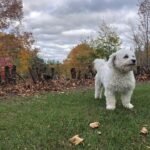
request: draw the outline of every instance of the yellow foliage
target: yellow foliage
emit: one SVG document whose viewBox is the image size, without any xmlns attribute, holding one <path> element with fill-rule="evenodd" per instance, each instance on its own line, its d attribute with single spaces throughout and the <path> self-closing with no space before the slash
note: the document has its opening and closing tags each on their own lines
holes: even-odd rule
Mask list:
<svg viewBox="0 0 150 150">
<path fill-rule="evenodd" d="M 29 64 L 31 56 L 30 51 L 26 50 L 22 50 L 20 51 L 19 52 L 18 56 L 19 60 L 19 64 L 17 69 L 20 73 L 24 73 L 28 71 L 28 66 L 29 68 L 30 62 Z"/>
<path fill-rule="evenodd" d="M 13 63 L 17 66 L 17 71 L 20 73 L 26 73 L 28 70 L 29 65 L 30 67 L 30 62 L 31 58 L 32 58 L 37 55 L 37 51 L 34 49 L 32 49 L 32 45 L 34 41 L 31 33 L 25 33 L 21 35 L 17 36 L 16 36 L 13 34 L 7 34 L 0 32 L 0 56 L 3 57 L 8 57 L 8 56 L 12 58 L 13 59 Z"/>
<path fill-rule="evenodd" d="M 68 64 L 72 66 L 73 67 L 79 67 L 81 65 L 89 63 L 88 58 L 92 57 L 91 56 L 92 51 L 93 52 L 91 47 L 86 43 L 82 43 L 76 46 L 76 47 L 72 49 L 66 60 L 65 59 L 64 64 Z"/>
<path fill-rule="evenodd" d="M 70 70 L 71 68 L 75 68 L 79 70 L 82 69 L 82 70 L 86 69 L 87 66 L 88 68 L 89 63 L 90 65 L 92 61 L 92 57 L 93 49 L 86 43 L 82 43 L 78 45 L 72 49 L 67 58 L 64 62 L 63 65 L 63 69 L 64 67 L 63 71 L 65 75 L 66 75 L 70 74 Z"/>
</svg>

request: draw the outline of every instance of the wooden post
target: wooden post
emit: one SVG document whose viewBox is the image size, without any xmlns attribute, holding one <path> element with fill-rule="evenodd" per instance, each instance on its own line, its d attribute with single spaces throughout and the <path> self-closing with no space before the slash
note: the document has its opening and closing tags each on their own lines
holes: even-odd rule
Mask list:
<svg viewBox="0 0 150 150">
<path fill-rule="evenodd" d="M 10 74 L 10 70 L 9 66 L 5 66 L 5 80 L 6 84 L 9 83 Z"/>
<path fill-rule="evenodd" d="M 33 75 L 31 68 L 29 67 L 28 69 L 32 79 L 33 83 L 36 84 L 36 81 Z"/>
<path fill-rule="evenodd" d="M 72 79 L 76 79 L 76 69 L 75 68 L 71 68 L 70 73 L 71 71 L 71 77 Z"/>
</svg>

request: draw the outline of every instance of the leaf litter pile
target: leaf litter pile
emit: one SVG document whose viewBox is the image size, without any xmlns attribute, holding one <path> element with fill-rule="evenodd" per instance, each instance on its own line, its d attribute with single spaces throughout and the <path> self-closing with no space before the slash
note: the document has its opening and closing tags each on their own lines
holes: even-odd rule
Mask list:
<svg viewBox="0 0 150 150">
<path fill-rule="evenodd" d="M 94 87 L 94 78 L 88 79 L 79 79 L 81 80 L 73 79 L 69 79 L 59 78 L 61 79 L 54 80 L 36 81 L 36 83 L 32 83 L 34 82 L 30 79 L 23 80 L 25 81 L 23 82 L 19 82 L 16 84 L 1 84 L 0 87 L 0 97 L 11 96 L 17 95 L 18 96 L 31 96 L 36 94 L 40 94 L 40 93 L 45 91 L 52 92 L 62 92 L 68 90 L 77 89 L 85 87 L 87 88 Z M 143 74 L 145 75 L 138 75 L 136 76 L 136 80 L 139 82 L 147 81 L 150 80 L 150 78 L 146 75 L 148 74 Z"/>
<path fill-rule="evenodd" d="M 94 83 L 94 80 L 92 79 L 74 80 L 58 79 L 60 80 L 52 80 L 44 82 L 38 82 L 35 84 L 31 81 L 29 80 L 24 83 L 18 83 L 14 85 L 15 84 L 8 84 L 0 85 L 0 97 L 11 96 L 17 95 L 18 96 L 31 96 L 37 94 L 39 94 L 45 91 L 52 92 L 61 92 L 69 90 L 77 89 L 81 87 L 81 88 L 85 87 L 90 88 L 88 87 L 93 87 Z"/>
</svg>

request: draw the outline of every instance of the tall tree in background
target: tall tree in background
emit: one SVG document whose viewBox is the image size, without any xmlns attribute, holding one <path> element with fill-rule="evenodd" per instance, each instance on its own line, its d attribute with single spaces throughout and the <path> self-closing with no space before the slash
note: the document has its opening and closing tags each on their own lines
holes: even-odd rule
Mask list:
<svg viewBox="0 0 150 150">
<path fill-rule="evenodd" d="M 88 43 L 84 41 L 77 45 L 70 51 L 69 56 L 68 54 L 66 61 L 65 59 L 62 66 L 61 64 L 61 68 L 63 68 L 62 74 L 63 74 L 68 77 L 70 73 L 71 68 L 75 68 L 77 72 L 80 70 L 82 70 L 82 74 L 84 74 L 86 69 L 87 69 L 88 66 L 92 64 L 93 60 L 93 47 L 92 49 Z"/>
<path fill-rule="evenodd" d="M 149 41 L 150 33 L 150 0 L 140 0 L 139 3 L 139 8 L 138 12 L 140 19 L 140 24 L 139 28 L 142 33 L 142 37 L 143 41 L 144 49 L 146 51 L 146 55 L 147 67 L 149 64 L 149 43 L 150 39 Z"/>
<path fill-rule="evenodd" d="M 130 40 L 132 41 L 134 48 L 137 60 L 137 65 L 140 66 L 146 66 L 147 64 L 147 57 L 146 53 L 147 53 L 146 49 L 144 48 L 146 48 L 145 44 L 146 46 L 145 38 L 145 34 L 144 32 L 140 30 L 141 26 L 140 28 L 138 23 L 136 24 L 130 24 L 131 32 L 131 36 Z"/>
<path fill-rule="evenodd" d="M 19 45 L 16 46 L 16 47 L 18 50 L 18 54 L 16 60 L 15 58 L 16 62 L 18 59 L 18 66 L 17 64 L 19 72 L 24 73 L 28 71 L 28 69 L 32 64 L 34 58 L 38 56 L 37 55 L 38 49 L 33 46 L 35 41 L 33 37 L 32 33 L 28 32 L 25 32 L 21 34 L 17 36 L 17 37 L 19 41 Z"/>
<path fill-rule="evenodd" d="M 18 66 L 17 67 L 19 72 L 23 73 L 27 71 L 29 66 L 32 64 L 31 61 L 31 59 L 35 57 L 37 54 L 37 49 L 33 47 L 34 41 L 32 34 L 32 33 L 25 32 L 19 35 L 9 34 L 4 33 L 0 32 L 0 57 L 11 57 L 13 59 L 13 63 Z"/>
<path fill-rule="evenodd" d="M 108 25 L 104 22 L 103 22 L 99 29 L 98 33 L 98 37 L 96 37 L 96 39 L 91 40 L 90 44 L 93 48 L 95 51 L 95 55 L 96 57 L 100 57 L 108 59 L 111 54 L 116 51 L 120 48 L 121 42 L 120 38 L 117 33 L 112 27 Z"/>
<path fill-rule="evenodd" d="M 0 0 L 0 44 L 0 57 L 10 57 L 13 59 L 13 63 L 17 66 L 17 70 L 22 73 L 23 73 L 27 72 L 28 68 L 28 67 L 32 65 L 32 61 L 31 60 L 35 57 L 37 57 L 37 49 L 33 47 L 34 43 L 34 39 L 32 33 L 20 31 L 19 28 L 15 28 L 18 29 L 16 31 L 18 32 L 13 32 L 15 31 L 14 28 L 9 33 L 2 32 L 3 29 L 11 29 L 8 27 L 11 27 L 17 23 L 18 25 L 18 21 L 20 23 L 23 17 L 23 9 L 22 0 Z"/>
<path fill-rule="evenodd" d="M 92 56 L 93 50 L 86 42 L 82 42 L 84 43 L 81 43 L 74 47 L 69 54 L 67 58 L 64 62 L 64 64 L 69 64 L 71 68 L 72 67 L 80 67 L 84 66 L 84 67 L 92 63 L 93 60 L 91 56 Z"/>
</svg>

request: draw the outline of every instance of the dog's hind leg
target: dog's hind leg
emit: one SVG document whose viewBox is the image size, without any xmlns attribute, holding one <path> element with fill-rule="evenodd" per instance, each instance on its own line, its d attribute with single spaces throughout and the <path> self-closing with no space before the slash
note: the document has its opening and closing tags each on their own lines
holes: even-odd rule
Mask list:
<svg viewBox="0 0 150 150">
<path fill-rule="evenodd" d="M 101 89 L 100 88 L 101 84 L 98 78 L 97 77 L 96 75 L 95 80 L 95 99 L 96 99 L 100 98 L 101 93 Z"/>
<path fill-rule="evenodd" d="M 100 93 L 99 97 L 101 100 L 103 91 L 103 86 L 100 82 Z"/>
</svg>

